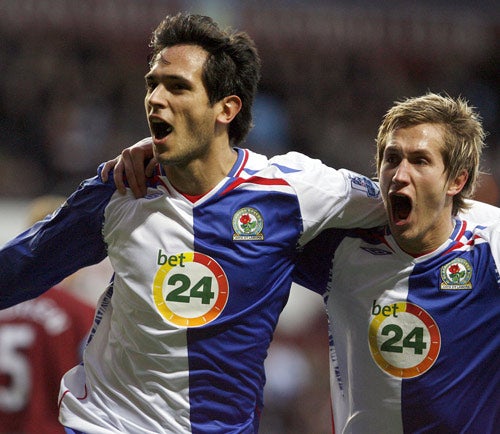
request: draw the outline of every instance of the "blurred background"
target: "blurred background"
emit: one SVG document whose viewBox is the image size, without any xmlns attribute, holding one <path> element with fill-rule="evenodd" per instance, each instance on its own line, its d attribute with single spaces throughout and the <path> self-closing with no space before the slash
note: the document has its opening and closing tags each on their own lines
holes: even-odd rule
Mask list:
<svg viewBox="0 0 500 434">
<path fill-rule="evenodd" d="M 431 91 L 466 97 L 480 111 L 488 136 L 483 168 L 489 172 L 481 198 L 499 206 L 498 183 L 500 179 L 500 2 L 482 0 L 384 1 L 254 0 L 250 1 L 114 0 L 0 0 L 0 245 L 23 228 L 27 203 L 41 194 L 70 194 L 82 179 L 93 176 L 99 163 L 117 155 L 121 149 L 149 135 L 143 108 L 144 86 L 150 33 L 165 15 L 183 10 L 210 15 L 222 25 L 245 30 L 257 43 L 263 62 L 263 75 L 254 111 L 256 125 L 244 145 L 269 156 L 296 149 L 335 167 L 345 167 L 370 176 L 374 174 L 374 140 L 380 120 L 393 101 Z M 266 403 L 261 433 L 331 433 L 326 321 L 321 298 L 297 287 L 293 291 L 270 351 Z M 93 302 L 103 289 L 110 274 L 105 264 L 98 269 L 86 270 L 76 292 Z"/>
</svg>

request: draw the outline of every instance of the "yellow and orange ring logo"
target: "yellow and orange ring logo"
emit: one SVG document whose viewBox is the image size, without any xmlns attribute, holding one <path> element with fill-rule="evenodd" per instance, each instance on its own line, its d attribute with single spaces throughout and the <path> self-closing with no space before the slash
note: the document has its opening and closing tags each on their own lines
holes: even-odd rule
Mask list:
<svg viewBox="0 0 500 434">
<path fill-rule="evenodd" d="M 412 378 L 421 375 L 430 369 L 438 358 L 441 345 L 441 338 L 438 326 L 434 320 L 425 310 L 414 304 L 407 302 L 393 303 L 395 307 L 394 312 L 398 312 L 399 317 L 391 315 L 385 315 L 381 312 L 373 317 L 369 327 L 369 345 L 372 356 L 377 365 L 384 371 L 393 376 L 401 378 Z M 398 327 L 401 331 L 401 338 L 410 330 L 407 326 L 405 332 L 402 327 L 406 323 L 410 323 L 413 328 L 410 333 L 418 329 L 421 333 L 419 346 L 424 347 L 426 351 L 422 350 L 421 355 L 410 357 L 404 355 L 404 345 L 401 345 L 397 335 Z M 391 354 L 382 350 L 390 339 L 394 342 L 393 349 L 395 356 L 391 357 Z M 389 327 L 386 338 L 381 338 L 382 332 Z"/>
<path fill-rule="evenodd" d="M 222 312 L 228 300 L 229 288 L 227 277 L 223 269 L 213 258 L 198 252 L 185 252 L 175 255 L 178 261 L 173 261 L 174 265 L 166 263 L 160 267 L 155 276 L 153 284 L 153 293 L 154 301 L 161 315 L 170 323 L 183 327 L 198 327 L 209 323 L 217 318 Z M 194 282 L 205 280 L 211 282 L 208 291 L 209 298 L 214 298 L 213 302 L 207 303 L 207 307 L 193 301 L 192 290 L 192 277 Z M 174 288 L 169 283 L 173 276 L 184 276 L 183 282 L 188 281 L 187 286 Z M 182 294 L 177 298 L 183 301 L 168 301 L 169 294 L 173 291 Z M 179 263 L 183 264 L 181 269 Z"/>
</svg>

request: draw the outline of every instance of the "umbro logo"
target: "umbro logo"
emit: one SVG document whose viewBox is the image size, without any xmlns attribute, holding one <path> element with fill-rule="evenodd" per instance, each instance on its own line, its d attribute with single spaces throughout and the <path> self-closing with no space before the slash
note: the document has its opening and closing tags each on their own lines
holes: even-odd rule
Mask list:
<svg viewBox="0 0 500 434">
<path fill-rule="evenodd" d="M 386 250 L 373 247 L 361 247 L 361 249 L 362 249 L 373 255 L 389 255 L 393 253 L 391 252 Z"/>
</svg>

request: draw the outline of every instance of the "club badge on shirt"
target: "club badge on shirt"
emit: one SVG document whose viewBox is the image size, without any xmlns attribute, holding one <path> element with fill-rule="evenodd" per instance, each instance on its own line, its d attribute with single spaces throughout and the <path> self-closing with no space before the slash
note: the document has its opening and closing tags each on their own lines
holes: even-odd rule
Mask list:
<svg viewBox="0 0 500 434">
<path fill-rule="evenodd" d="M 443 266 L 442 266 L 440 271 L 441 279 L 440 290 L 472 290 L 472 285 L 471 281 L 472 273 L 472 266 L 466 259 L 460 258 L 456 258 Z"/>
<path fill-rule="evenodd" d="M 250 207 L 244 207 L 235 212 L 232 219 L 232 226 L 234 231 L 233 236 L 233 240 L 263 240 L 264 236 L 262 232 L 264 222 L 261 214 L 257 209 Z"/>
</svg>

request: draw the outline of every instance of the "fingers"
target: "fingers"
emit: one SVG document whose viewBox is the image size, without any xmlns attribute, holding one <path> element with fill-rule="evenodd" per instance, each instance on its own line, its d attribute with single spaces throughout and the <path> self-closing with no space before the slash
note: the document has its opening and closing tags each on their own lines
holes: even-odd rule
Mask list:
<svg viewBox="0 0 500 434">
<path fill-rule="evenodd" d="M 157 164 L 157 162 L 155 158 L 151 158 L 153 159 L 150 159 L 145 169 L 145 173 L 146 177 L 151 178 L 154 174 L 154 170 Z"/>
<path fill-rule="evenodd" d="M 121 194 L 125 194 L 127 183 L 136 198 L 145 197 L 147 190 L 147 182 L 146 177 L 152 177 L 156 161 L 153 157 L 153 152 L 151 138 L 147 138 L 140 141 L 131 147 L 124 149 L 119 156 L 112 160 L 107 161 L 104 165 L 100 176 L 105 183 L 108 179 L 110 170 L 114 169 L 113 177 L 117 189 Z"/>
<path fill-rule="evenodd" d="M 119 157 L 117 157 L 104 163 L 104 165 L 101 172 L 101 178 L 103 182 L 107 182 L 109 178 L 109 173 L 116 165 L 119 159 Z"/>
<path fill-rule="evenodd" d="M 122 154 L 114 160 L 117 160 L 114 170 L 113 174 L 114 180 L 116 187 L 120 194 L 124 195 L 126 192 L 126 187 L 125 180 L 124 176 L 125 166 L 123 159 L 123 151 Z"/>
<path fill-rule="evenodd" d="M 147 191 L 145 170 L 144 163 L 144 152 L 139 148 L 130 147 L 122 151 L 120 160 L 115 169 L 114 173 L 116 186 L 119 191 L 122 192 L 121 188 L 125 189 L 125 185 L 123 181 L 123 176 L 125 175 L 128 185 L 136 198 L 144 197 Z"/>
<path fill-rule="evenodd" d="M 109 178 L 109 172 L 114 168 L 113 177 L 116 187 L 120 194 L 126 194 L 126 182 L 136 197 L 143 197 L 146 193 L 146 182 L 144 172 L 144 166 L 136 166 L 136 159 L 131 156 L 130 147 L 121 152 L 120 156 L 106 162 L 103 167 L 101 173 L 101 178 L 103 182 L 107 182 Z"/>
</svg>

